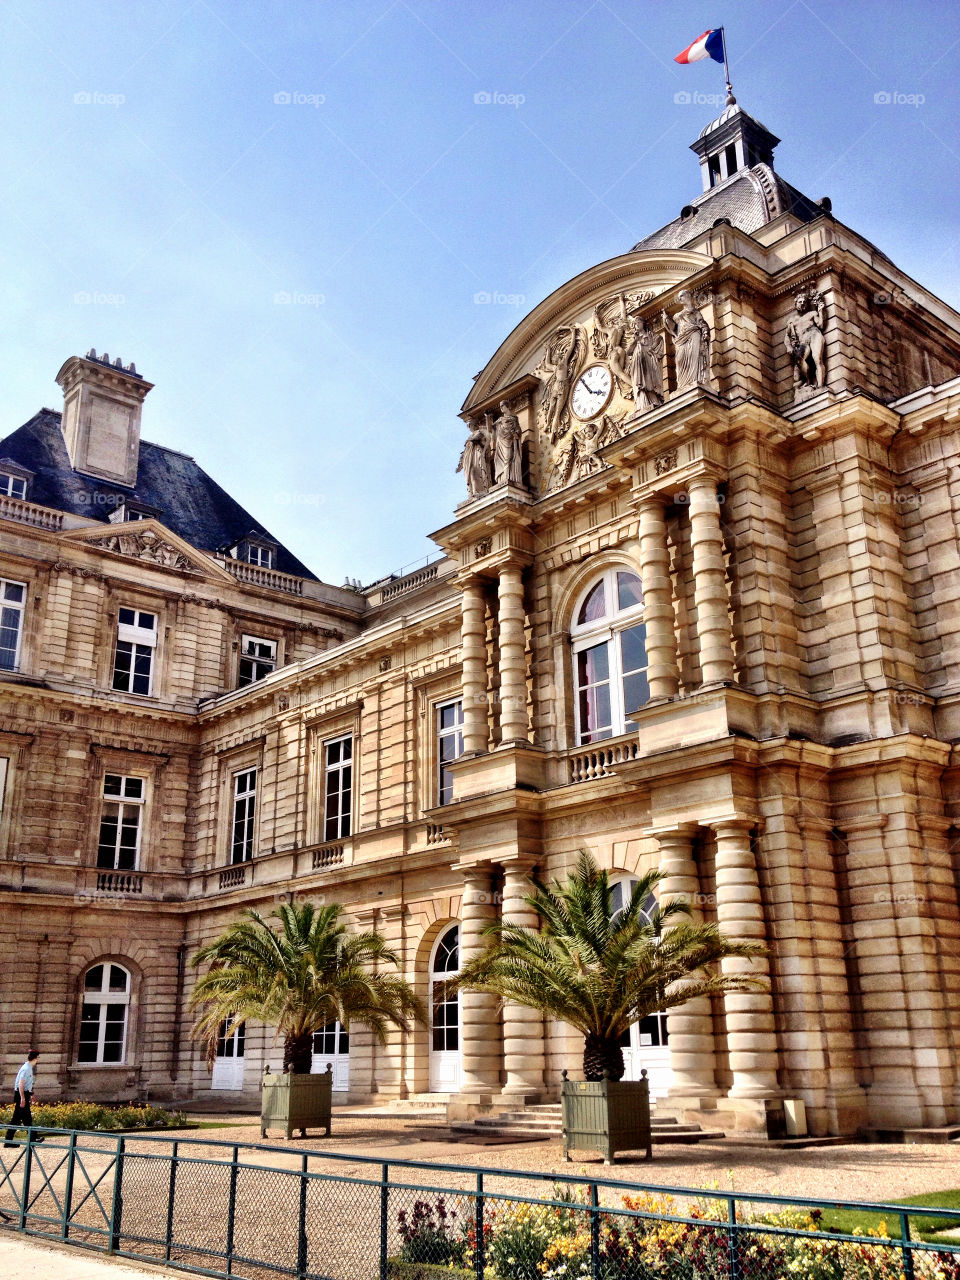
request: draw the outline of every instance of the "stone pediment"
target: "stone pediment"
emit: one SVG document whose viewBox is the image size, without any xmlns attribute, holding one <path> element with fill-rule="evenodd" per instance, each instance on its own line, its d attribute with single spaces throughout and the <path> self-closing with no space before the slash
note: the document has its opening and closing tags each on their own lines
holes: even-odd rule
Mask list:
<svg viewBox="0 0 960 1280">
<path fill-rule="evenodd" d="M 66 541 L 85 545 L 103 552 L 143 562 L 177 572 L 233 583 L 234 578 L 205 555 L 163 525 L 154 518 L 100 527 L 74 530 L 65 535 Z"/>
</svg>

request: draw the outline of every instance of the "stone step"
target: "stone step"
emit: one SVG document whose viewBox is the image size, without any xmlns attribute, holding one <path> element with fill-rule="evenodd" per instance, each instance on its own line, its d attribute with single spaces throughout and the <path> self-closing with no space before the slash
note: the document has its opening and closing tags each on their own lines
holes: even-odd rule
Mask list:
<svg viewBox="0 0 960 1280">
<path fill-rule="evenodd" d="M 453 1123 L 450 1127 L 452 1132 L 467 1135 L 507 1138 L 543 1140 L 562 1137 L 562 1125 L 542 1122 L 499 1124 L 494 1117 L 479 1117 L 474 1121 Z M 715 1141 L 726 1137 L 722 1130 L 705 1130 L 696 1125 L 654 1125 L 652 1127 L 652 1138 L 655 1145 L 694 1144 L 705 1141 Z"/>
</svg>

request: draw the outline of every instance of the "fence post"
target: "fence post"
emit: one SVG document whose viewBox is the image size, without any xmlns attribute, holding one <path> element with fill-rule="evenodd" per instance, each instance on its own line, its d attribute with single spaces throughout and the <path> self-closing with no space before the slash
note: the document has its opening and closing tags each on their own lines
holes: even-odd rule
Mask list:
<svg viewBox="0 0 960 1280">
<path fill-rule="evenodd" d="M 178 1168 L 178 1159 L 179 1141 L 174 1139 L 172 1149 L 168 1185 L 168 1200 L 165 1245 L 165 1260 L 169 1262 L 171 1258 L 176 1188 Z"/>
<path fill-rule="evenodd" d="M 591 1242 L 590 1247 L 590 1268 L 591 1280 L 599 1280 L 600 1270 L 600 1234 L 599 1197 L 597 1184 L 593 1181 L 590 1185 L 590 1212 L 591 1216 L 590 1225 Z"/>
<path fill-rule="evenodd" d="M 905 1280 L 915 1280 L 914 1251 L 910 1245 L 911 1237 L 909 1219 L 907 1212 L 900 1212 L 901 1234 L 902 1272 Z"/>
<path fill-rule="evenodd" d="M 302 1157 L 302 1167 L 299 1182 L 298 1254 L 297 1259 L 297 1274 L 298 1280 L 303 1280 L 307 1273 L 308 1259 L 308 1243 L 306 1229 L 308 1155 L 304 1153 Z"/>
<path fill-rule="evenodd" d="M 68 1239 L 72 1202 L 77 1133 L 73 1130 L 70 1135 L 68 1151 L 61 1231 L 61 1237 L 64 1241 Z"/>
<path fill-rule="evenodd" d="M 484 1219 L 485 1198 L 484 1192 L 483 1174 L 479 1171 L 476 1176 L 475 1225 L 475 1234 L 476 1238 L 474 1262 L 476 1280 L 484 1280 L 485 1260 Z"/>
<path fill-rule="evenodd" d="M 388 1270 L 388 1224 L 389 1202 L 389 1162 L 383 1162 L 382 1166 L 380 1216 L 380 1280 L 387 1280 Z"/>
<path fill-rule="evenodd" d="M 232 1151 L 232 1161 L 231 1165 L 228 1198 L 228 1215 L 226 1245 L 227 1274 L 231 1276 L 234 1250 L 236 1202 L 238 1172 L 238 1158 L 239 1150 L 238 1145 L 234 1145 Z"/>
<path fill-rule="evenodd" d="M 738 1249 L 736 1200 L 735 1196 L 728 1196 L 728 1225 L 727 1229 L 729 1258 L 729 1274 L 730 1280 L 740 1280 L 741 1272 Z"/>
<path fill-rule="evenodd" d="M 122 1183 L 125 1147 L 125 1138 L 118 1139 L 115 1161 L 115 1173 L 110 1228 L 110 1243 L 108 1252 L 117 1252 L 120 1248 L 123 1203 L 122 1198 Z"/>
<path fill-rule="evenodd" d="M 33 1129 L 28 1127 L 24 1155 L 24 1174 L 19 1226 L 20 1231 L 25 1230 L 26 1224 L 27 1209 L 29 1198 L 33 1147 L 32 1143 Z"/>
</svg>

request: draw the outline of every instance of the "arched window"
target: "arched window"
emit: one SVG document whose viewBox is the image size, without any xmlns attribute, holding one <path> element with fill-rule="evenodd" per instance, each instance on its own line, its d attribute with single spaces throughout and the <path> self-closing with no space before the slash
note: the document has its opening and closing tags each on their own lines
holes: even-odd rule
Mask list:
<svg viewBox="0 0 960 1280">
<path fill-rule="evenodd" d="M 585 590 L 577 603 L 571 634 L 576 700 L 576 743 L 584 745 L 629 732 L 638 727 L 628 717 L 649 699 L 641 581 L 635 573 L 625 568 L 611 568 Z"/>
<path fill-rule="evenodd" d="M 614 917 L 627 905 L 639 881 L 637 877 L 631 877 L 627 875 L 610 875 L 609 880 L 611 891 L 611 901 Z M 656 895 L 651 891 L 642 907 L 642 913 L 648 922 L 657 904 Z"/>
<path fill-rule="evenodd" d="M 81 1014 L 77 1061 L 82 1064 L 119 1064 L 125 1062 L 131 989 L 131 975 L 124 967 L 113 963 L 102 963 L 89 968 L 84 977 L 81 998 Z"/>
<path fill-rule="evenodd" d="M 444 931 L 438 940 L 433 953 L 430 972 L 431 1012 L 430 1085 L 431 1092 L 457 1092 L 460 1085 L 461 1060 L 460 1049 L 460 1000 L 458 990 L 450 986 L 450 980 L 459 973 L 460 925 L 454 925 Z"/>
</svg>

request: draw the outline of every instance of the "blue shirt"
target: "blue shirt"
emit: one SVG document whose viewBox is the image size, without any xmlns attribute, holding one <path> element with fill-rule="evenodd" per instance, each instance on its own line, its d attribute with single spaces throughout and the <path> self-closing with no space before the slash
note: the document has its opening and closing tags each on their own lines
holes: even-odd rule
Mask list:
<svg viewBox="0 0 960 1280">
<path fill-rule="evenodd" d="M 27 1061 L 21 1067 L 17 1074 L 15 1082 L 15 1090 L 19 1093 L 22 1084 L 24 1092 L 33 1092 L 35 1079 L 33 1064 Z"/>
</svg>

